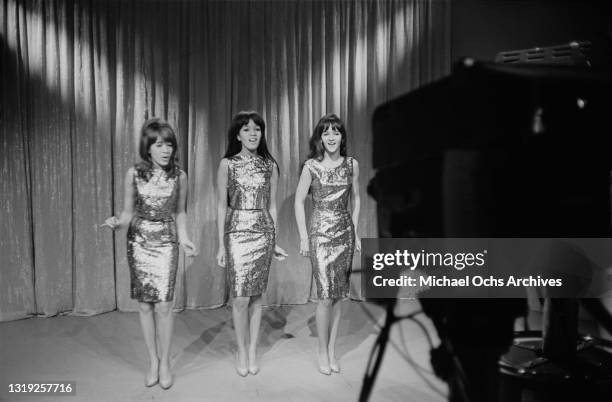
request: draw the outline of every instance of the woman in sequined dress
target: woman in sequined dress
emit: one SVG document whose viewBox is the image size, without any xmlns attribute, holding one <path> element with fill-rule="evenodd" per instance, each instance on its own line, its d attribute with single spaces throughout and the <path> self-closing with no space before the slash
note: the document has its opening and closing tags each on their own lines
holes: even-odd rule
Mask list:
<svg viewBox="0 0 612 402">
<path fill-rule="evenodd" d="M 329 114 L 322 117 L 315 128 L 310 141 L 310 153 L 304 165 L 295 194 L 295 213 L 300 239 L 300 253 L 304 256 L 310 256 L 317 296 L 316 318 L 318 337 L 318 359 L 319 371 L 326 375 L 340 371 L 340 367 L 335 355 L 335 346 L 341 313 L 341 300 L 349 295 L 349 278 L 354 250 L 360 251 L 360 241 L 356 234 L 360 204 L 358 179 L 359 169 L 357 161 L 353 158 L 346 155 L 346 130 L 341 120 L 335 114 Z M 304 206 L 304 202 L 309 191 L 312 195 L 314 206 L 310 222 L 310 230 L 307 231 Z M 352 214 L 348 210 L 350 197 L 352 200 Z"/>
<path fill-rule="evenodd" d="M 172 309 L 178 258 L 179 243 L 187 256 L 195 255 L 197 250 L 187 235 L 185 206 L 187 193 L 187 176 L 176 164 L 177 141 L 172 127 L 166 122 L 157 118 L 151 118 L 142 127 L 139 151 L 142 161 L 129 169 L 125 177 L 124 208 L 119 218 L 111 217 L 106 220 L 105 225 L 113 229 L 129 226 L 127 236 L 127 250 L 131 281 L 131 297 L 139 302 L 139 316 L 149 357 L 149 369 L 145 376 L 145 385 L 149 387 L 159 383 L 162 388 L 168 389 L 173 383 L 169 362 L 169 355 L 173 325 Z"/>
<path fill-rule="evenodd" d="M 272 256 L 282 259 L 287 255 L 275 242 L 275 224 L 277 219 L 276 192 L 278 169 L 275 161 L 268 151 L 265 136 L 265 122 L 256 112 L 240 112 L 234 117 L 228 132 L 228 145 L 226 153 L 220 163 L 218 173 L 218 209 L 217 214 L 219 245 L 217 256 L 218 264 L 227 268 L 231 293 L 233 297 L 232 312 L 237 344 L 236 367 L 237 373 L 243 377 L 250 373 L 254 375 L 259 371 L 256 350 L 261 318 L 262 295 L 266 289 Z"/>
</svg>

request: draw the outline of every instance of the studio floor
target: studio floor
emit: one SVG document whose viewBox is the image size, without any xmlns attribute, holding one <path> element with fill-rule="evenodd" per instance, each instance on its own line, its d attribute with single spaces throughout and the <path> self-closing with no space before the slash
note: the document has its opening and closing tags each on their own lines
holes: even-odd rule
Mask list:
<svg viewBox="0 0 612 402">
<path fill-rule="evenodd" d="M 345 301 L 337 348 L 342 373 L 325 376 L 318 372 L 316 366 L 316 333 L 313 304 L 264 308 L 259 350 L 261 371 L 256 376 L 238 377 L 233 366 L 234 342 L 230 311 L 227 307 L 211 310 L 188 310 L 176 314 L 171 360 L 175 380 L 172 389 L 163 390 L 158 386 L 146 388 L 143 384 L 147 358 L 137 314 L 116 311 L 91 317 L 70 317 L 36 318 L 0 323 L 0 400 L 41 401 L 41 396 L 8 394 L 8 384 L 23 382 L 76 381 L 76 396 L 62 397 L 42 396 L 44 401 L 336 401 L 357 401 L 368 357 L 385 316 L 382 307 L 363 302 Z M 429 362 L 429 342 L 420 327 L 409 321 L 401 321 L 392 328 L 391 338 L 371 397 L 371 401 L 438 402 L 446 400 L 446 385 L 433 375 Z M 404 301 L 397 306 L 398 313 L 408 313 L 419 309 L 418 302 Z M 437 342 L 431 322 L 421 314 L 421 320 Z"/>
</svg>

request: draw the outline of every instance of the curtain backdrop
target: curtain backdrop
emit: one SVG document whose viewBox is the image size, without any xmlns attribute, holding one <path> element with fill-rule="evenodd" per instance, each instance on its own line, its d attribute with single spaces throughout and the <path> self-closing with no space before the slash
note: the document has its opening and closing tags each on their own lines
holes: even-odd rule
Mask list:
<svg viewBox="0 0 612 402">
<path fill-rule="evenodd" d="M 136 310 L 129 293 L 125 230 L 114 233 L 99 226 L 107 217 L 122 211 L 124 173 L 137 159 L 138 131 L 144 120 L 155 115 L 169 120 L 178 133 L 180 164 L 189 175 L 188 229 L 201 254 L 195 258 L 180 259 L 176 296 L 176 308 L 211 308 L 227 303 L 225 271 L 214 264 L 217 245 L 215 191 L 216 169 L 226 146 L 226 133 L 232 114 L 250 108 L 261 112 L 266 121 L 269 148 L 280 164 L 278 243 L 291 254 L 285 261 L 272 263 L 266 304 L 297 304 L 307 302 L 311 288 L 310 261 L 300 257 L 292 204 L 301 161 L 306 157 L 311 130 L 322 115 L 331 111 L 343 117 L 348 131 L 348 151 L 359 160 L 362 207 L 358 225 L 361 237 L 376 236 L 375 202 L 366 195 L 367 182 L 372 178 L 370 119 L 378 104 L 448 73 L 450 66 L 450 0 L 371 1 L 135 1 L 3 0 L 0 10 L 1 80 L 0 228 L 0 321 L 67 312 L 81 316 L 113 310 Z M 358 277 L 354 278 L 352 296 L 360 298 Z"/>
</svg>

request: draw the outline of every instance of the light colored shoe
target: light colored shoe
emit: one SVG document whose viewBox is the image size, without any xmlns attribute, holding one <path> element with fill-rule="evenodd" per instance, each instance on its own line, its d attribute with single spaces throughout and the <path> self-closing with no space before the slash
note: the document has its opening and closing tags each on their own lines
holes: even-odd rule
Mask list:
<svg viewBox="0 0 612 402">
<path fill-rule="evenodd" d="M 255 365 L 249 365 L 248 372 L 253 375 L 256 375 L 259 371 L 259 366 Z"/>
<path fill-rule="evenodd" d="M 159 380 L 158 376 L 154 378 L 147 378 L 145 375 L 145 386 L 148 387 L 152 387 L 155 385 L 159 382 Z"/>
<path fill-rule="evenodd" d="M 251 359 L 252 355 L 253 354 L 249 353 L 249 363 L 248 370 L 250 374 L 255 375 L 258 373 L 260 368 L 259 367 L 257 363 L 257 360 L 256 353 L 254 354 L 253 359 Z"/>
<path fill-rule="evenodd" d="M 246 368 L 248 367 L 240 367 L 239 364 L 238 353 L 236 352 L 234 358 L 235 356 L 235 368 L 238 375 L 242 377 L 246 377 L 248 375 L 249 371 L 250 370 Z"/>
<path fill-rule="evenodd" d="M 168 369 L 167 375 L 160 375 L 159 378 L 159 384 L 162 389 L 166 390 L 172 387 L 173 383 L 173 377 L 169 370 Z"/>
<path fill-rule="evenodd" d="M 331 375 L 331 370 L 329 366 L 322 366 L 320 364 L 318 368 L 320 373 L 328 376 Z"/>
<path fill-rule="evenodd" d="M 324 354 L 318 353 L 318 368 L 320 373 L 326 375 L 331 375 L 331 369 L 329 363 L 329 361 L 326 354 Z M 326 356 L 323 359 L 322 356 Z"/>
<path fill-rule="evenodd" d="M 335 360 L 330 361 L 330 365 L 329 365 L 332 372 L 336 373 L 340 373 L 340 366 L 338 361 L 334 359 Z"/>
<path fill-rule="evenodd" d="M 144 383 L 146 387 L 152 387 L 157 384 L 158 384 L 159 380 L 159 361 L 158 363 L 154 375 L 149 376 L 150 372 L 150 371 L 145 375 L 145 379 Z"/>
</svg>

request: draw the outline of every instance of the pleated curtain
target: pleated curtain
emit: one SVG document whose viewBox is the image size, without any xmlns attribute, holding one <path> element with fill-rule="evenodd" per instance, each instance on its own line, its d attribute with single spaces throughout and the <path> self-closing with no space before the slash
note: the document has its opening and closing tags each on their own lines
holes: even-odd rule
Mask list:
<svg viewBox="0 0 612 402">
<path fill-rule="evenodd" d="M 308 303 L 312 285 L 310 262 L 299 255 L 299 240 L 293 212 L 294 192 L 314 125 L 324 113 L 336 113 L 345 121 L 348 132 L 348 152 L 360 162 L 361 207 L 359 236 L 376 237 L 376 203 L 366 194 L 367 183 L 373 177 L 371 119 L 375 106 L 450 72 L 450 0 L 268 1 L 136 1 L 2 0 L 0 10 L 1 77 L 0 130 L 0 322 L 36 315 L 51 316 L 61 313 L 90 315 L 113 310 L 134 311 L 137 303 L 130 299 L 125 230 L 114 233 L 99 225 L 123 208 L 123 182 L 126 170 L 138 161 L 137 148 L 140 127 L 147 117 L 164 117 L 177 129 L 180 165 L 188 173 L 188 230 L 200 253 L 196 258 L 180 258 L 175 303 L 177 309 L 215 308 L 228 302 L 225 270 L 214 264 L 217 247 L 215 180 L 217 167 L 226 147 L 226 134 L 232 115 L 241 110 L 259 110 L 267 124 L 267 142 L 281 169 L 277 198 L 279 208 L 277 242 L 291 254 L 286 260 L 272 264 L 266 297 L 266 305 Z M 360 299 L 359 275 L 353 275 L 351 297 Z M 360 269 L 359 255 L 355 256 L 354 269 Z"/>
</svg>

